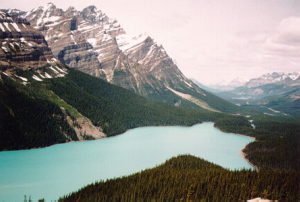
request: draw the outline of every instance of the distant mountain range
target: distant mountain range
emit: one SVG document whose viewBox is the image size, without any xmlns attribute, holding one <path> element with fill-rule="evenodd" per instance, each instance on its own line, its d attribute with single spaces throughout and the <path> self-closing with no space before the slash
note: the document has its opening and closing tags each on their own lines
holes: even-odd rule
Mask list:
<svg viewBox="0 0 300 202">
<path fill-rule="evenodd" d="M 299 79 L 300 75 L 300 73 L 298 72 L 288 73 L 278 72 L 275 72 L 271 73 L 265 74 L 257 78 L 254 78 L 248 81 L 245 85 L 245 86 L 249 88 L 261 86 L 269 84 L 280 84 L 278 83 L 286 84 L 290 83 Z"/>
<path fill-rule="evenodd" d="M 72 68 L 82 71 L 96 77 L 101 78 L 111 83 L 128 89 L 140 95 L 153 99 L 169 103 L 178 106 L 184 106 L 196 108 L 202 108 L 213 111 L 234 112 L 238 110 L 238 107 L 200 88 L 190 80 L 184 76 L 172 59 L 166 52 L 162 46 L 157 44 L 150 36 L 144 34 L 134 37 L 128 36 L 124 30 L 117 21 L 110 18 L 105 14 L 94 6 L 90 6 L 80 11 L 72 7 L 65 10 L 57 8 L 54 4 L 50 3 L 46 5 L 39 7 L 28 12 L 19 11 L 15 9 L 11 10 L 6 10 L 11 16 L 19 16 L 27 19 L 34 28 L 42 32 L 54 55 L 61 62 Z"/>
<path fill-rule="evenodd" d="M 272 72 L 274 73 L 265 74 L 260 77 L 251 79 L 243 85 L 232 90 L 220 92 L 216 92 L 217 95 L 234 103 L 240 105 L 260 105 L 266 108 L 264 112 L 271 115 L 287 114 L 299 117 L 300 115 L 300 73 L 296 72 L 292 73 L 286 73 Z"/>
</svg>

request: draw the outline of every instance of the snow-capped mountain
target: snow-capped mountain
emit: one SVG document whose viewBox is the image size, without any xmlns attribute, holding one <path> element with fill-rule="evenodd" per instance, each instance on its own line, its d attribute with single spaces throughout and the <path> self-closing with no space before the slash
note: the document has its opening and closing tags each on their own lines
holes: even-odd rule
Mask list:
<svg viewBox="0 0 300 202">
<path fill-rule="evenodd" d="M 128 36 L 117 21 L 109 18 L 108 16 L 94 6 L 90 6 L 80 11 L 78 11 L 71 7 L 65 11 L 56 7 L 54 4 L 50 3 L 45 6 L 40 7 L 29 12 L 25 16 L 28 21 L 36 28 L 43 32 L 55 55 L 64 63 L 71 67 L 104 79 L 112 83 L 131 89 L 140 94 L 145 95 L 149 93 L 146 88 L 158 89 L 166 87 L 163 86 L 173 84 L 174 80 L 165 75 L 170 73 L 171 69 L 174 77 L 178 77 L 178 80 L 189 82 L 182 74 L 166 53 L 162 46 L 158 46 L 148 35 L 142 35 L 135 37 Z M 181 83 L 188 85 L 184 82 Z"/>
<path fill-rule="evenodd" d="M 245 85 L 247 88 L 256 87 L 268 84 L 284 82 L 289 82 L 290 80 L 294 81 L 298 79 L 300 77 L 300 73 L 298 72 L 288 73 L 279 72 L 275 72 L 271 73 L 265 74 L 260 77 L 249 80 Z"/>
<path fill-rule="evenodd" d="M 279 113 L 274 111 L 278 111 L 284 112 L 287 114 L 292 114 L 296 116 L 299 116 L 300 109 L 299 105 L 300 101 L 300 73 L 296 72 L 290 73 L 284 73 L 272 72 L 274 73 L 265 74 L 260 77 L 249 80 L 246 84 L 231 91 L 219 92 L 217 94 L 225 99 L 229 100 L 234 103 L 239 104 L 262 105 L 268 107 L 268 113 L 273 113 L 277 114 Z"/>
<path fill-rule="evenodd" d="M 183 75 L 177 66 L 168 55 L 162 46 L 157 44 L 150 36 L 144 34 L 134 37 L 128 36 L 124 30 L 117 21 L 110 18 L 104 13 L 94 6 L 90 6 L 80 11 L 72 7 L 65 10 L 58 8 L 50 2 L 49 4 L 37 8 L 26 13 L 20 12 L 31 24 L 34 27 L 43 33 L 55 56 L 63 63 L 71 67 L 92 75 L 106 80 L 109 82 L 131 90 L 141 95 L 178 105 L 190 105 L 216 111 L 220 109 L 223 111 L 230 111 L 235 106 L 208 93 L 201 89 Z"/>
<path fill-rule="evenodd" d="M 0 71 L 1 71 L 8 75 L 14 75 L 18 79 L 22 80 L 24 84 L 27 82 L 27 79 L 19 76 L 15 73 L 17 69 L 25 70 L 29 70 L 35 72 L 32 76 L 33 79 L 40 81 L 44 78 L 62 77 L 67 74 L 67 70 L 63 67 L 61 63 L 54 57 L 43 36 L 41 33 L 30 26 L 29 22 L 24 19 L 14 16 L 9 16 L 4 12 L 0 12 Z M 16 12 L 15 10 L 11 10 L 11 12 Z"/>
</svg>

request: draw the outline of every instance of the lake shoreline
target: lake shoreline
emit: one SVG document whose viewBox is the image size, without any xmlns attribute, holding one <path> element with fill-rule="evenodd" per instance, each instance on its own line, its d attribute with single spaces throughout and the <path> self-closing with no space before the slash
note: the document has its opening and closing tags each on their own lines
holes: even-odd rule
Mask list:
<svg viewBox="0 0 300 202">
<path fill-rule="evenodd" d="M 96 139 L 88 140 L 69 141 L 60 143 L 55 143 L 47 146 L 35 147 L 19 149 L 15 149 L 11 150 L 8 149 L 4 150 L 0 150 L 0 153 L 3 152 L 23 151 L 29 150 L 33 150 L 46 148 L 58 145 L 65 144 L 80 142 L 83 142 L 92 141 L 104 139 L 116 137 L 125 133 L 131 130 L 138 129 L 136 128 L 154 127 L 188 127 L 192 127 L 198 124 L 207 123 L 213 123 L 215 122 L 206 121 L 204 122 L 200 122 L 190 125 L 158 125 L 140 126 L 135 128 L 131 128 L 127 129 L 121 133 L 115 135 L 109 136 L 104 137 Z"/>
<path fill-rule="evenodd" d="M 249 165 L 250 164 L 258 173 L 259 169 L 259 168 L 251 162 L 250 161 L 246 156 L 248 155 L 244 152 L 244 148 L 245 149 L 247 145 L 240 150 L 240 155 L 243 159 L 247 161 Z"/>
<path fill-rule="evenodd" d="M 40 147 L 35 147 L 26 149 L 8 150 L 4 150 L 0 151 L 0 153 L 3 152 L 10 152 L 25 151 L 38 150 L 47 148 L 59 145 L 73 143 L 78 143 L 83 142 L 94 141 L 104 139 L 113 138 L 121 135 L 124 134 L 129 131 L 140 128 L 153 127 L 183 127 L 185 128 L 192 127 L 199 124 L 209 123 L 213 123 L 213 127 L 223 132 L 246 137 L 253 139 L 253 141 L 256 141 L 256 138 L 244 134 L 234 133 L 228 132 L 223 130 L 218 127 L 216 127 L 214 122 L 210 121 L 203 121 L 205 122 L 201 122 L 191 125 L 158 125 L 142 126 L 134 128 L 127 129 L 127 130 L 119 134 L 114 135 L 112 136 L 108 136 L 92 140 L 85 140 L 71 141 L 60 143 L 56 143 L 48 146 Z M 243 147 L 240 151 L 240 155 L 243 159 L 247 161 L 249 165 L 251 165 L 254 169 L 258 171 L 259 169 L 258 167 L 249 161 L 246 156 L 248 156 L 243 151 L 247 146 L 249 143 Z"/>
</svg>

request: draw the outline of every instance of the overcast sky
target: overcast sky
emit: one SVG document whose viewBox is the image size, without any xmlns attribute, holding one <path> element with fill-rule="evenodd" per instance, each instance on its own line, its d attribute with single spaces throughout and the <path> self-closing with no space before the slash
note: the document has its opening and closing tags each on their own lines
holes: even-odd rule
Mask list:
<svg viewBox="0 0 300 202">
<path fill-rule="evenodd" d="M 154 38 L 158 43 L 163 45 L 171 57 L 175 60 L 179 67 L 187 77 L 196 79 L 205 84 L 224 83 L 236 78 L 247 79 L 269 72 L 279 71 L 288 72 L 300 71 L 300 0 L 83 0 L 52 0 L 54 4 L 64 9 L 70 6 L 81 9 L 89 5 L 95 5 L 112 18 L 116 18 L 129 34 L 134 35 L 145 32 Z M 46 4 L 50 0 L 10 0 L 0 2 L 0 8 L 16 8 L 24 10 L 30 10 L 35 7 Z"/>
</svg>

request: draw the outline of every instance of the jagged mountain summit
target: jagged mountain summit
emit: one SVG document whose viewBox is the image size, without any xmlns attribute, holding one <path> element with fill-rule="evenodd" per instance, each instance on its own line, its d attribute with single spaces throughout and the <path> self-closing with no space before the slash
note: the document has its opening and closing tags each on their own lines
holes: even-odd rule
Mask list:
<svg viewBox="0 0 300 202">
<path fill-rule="evenodd" d="M 236 106 L 229 103 L 201 89 L 183 75 L 177 66 L 169 56 L 161 45 L 157 44 L 150 36 L 144 34 L 134 37 L 129 37 L 117 21 L 110 18 L 105 14 L 94 6 L 90 6 L 80 11 L 72 7 L 65 10 L 58 8 L 53 3 L 48 3 L 47 5 L 39 7 L 28 12 L 20 12 L 31 24 L 34 27 L 43 33 L 55 56 L 63 63 L 73 68 L 105 80 L 111 83 L 131 90 L 138 94 L 154 99 L 170 103 L 177 106 L 181 105 L 199 108 L 199 107 L 213 111 L 223 111 L 230 112 L 235 110 Z"/>
<path fill-rule="evenodd" d="M 156 67 L 162 63 L 172 63 L 163 48 L 155 43 L 149 36 L 143 35 L 131 38 L 127 36 L 117 21 L 109 18 L 94 6 L 90 6 L 80 11 L 78 11 L 71 7 L 65 11 L 56 7 L 54 4 L 50 3 L 43 7 L 40 7 L 29 12 L 25 16 L 31 23 L 35 27 L 43 32 L 55 55 L 63 62 L 73 68 L 79 69 L 94 76 L 102 78 L 112 83 L 131 89 L 140 94 L 146 95 L 148 93 L 146 89 L 148 87 L 155 89 L 164 87 L 163 82 L 170 85 L 175 81 L 164 75 L 168 66 L 164 65 L 164 69 Z M 156 75 L 150 73 L 158 69 L 161 73 Z M 163 81 L 157 82 L 159 76 Z M 180 73 L 181 80 L 185 78 Z M 175 76 L 181 71 L 177 70 Z"/>
</svg>

